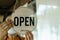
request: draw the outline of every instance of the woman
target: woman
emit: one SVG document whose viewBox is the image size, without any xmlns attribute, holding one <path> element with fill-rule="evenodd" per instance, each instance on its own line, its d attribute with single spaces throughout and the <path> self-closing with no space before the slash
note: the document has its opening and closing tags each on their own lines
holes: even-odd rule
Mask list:
<svg viewBox="0 0 60 40">
<path fill-rule="evenodd" d="M 26 0 L 24 1 L 24 0 L 17 0 L 18 2 L 16 3 L 16 0 L 0 0 L 0 20 L 2 19 L 2 21 L 0 21 L 0 40 L 7 40 L 6 38 L 10 36 L 6 35 L 7 34 L 7 32 L 13 26 L 13 23 L 12 20 L 10 18 L 8 18 L 10 16 L 11 17 L 13 11 L 14 11 L 14 9 L 15 9 L 21 5 L 25 4 L 26 2 L 28 2 L 28 0 Z M 31 39 L 32 40 L 33 39 L 32 33 L 31 32 L 28 32 L 26 33 L 26 37 L 19 37 L 19 40 L 30 40 Z M 19 5 L 15 5 L 15 4 L 19 4 Z M 31 35 L 30 37 L 29 35 Z M 16 39 L 15 37 L 14 39 Z M 9 40 L 10 38 L 8 39 Z M 23 2 L 25 2 L 23 3 Z M 17 6 L 15 7 L 15 6 Z M 3 39 L 3 38 L 5 38 Z M 19 1 L 20 1 L 20 2 Z M 20 4 L 19 3 L 20 3 Z M 6 36 L 5 35 L 6 35 Z M 17 36 L 17 35 L 16 35 Z M 5 36 L 5 37 L 4 36 Z M 13 38 L 13 37 L 12 38 Z M 32 37 L 32 38 L 31 37 Z"/>
</svg>

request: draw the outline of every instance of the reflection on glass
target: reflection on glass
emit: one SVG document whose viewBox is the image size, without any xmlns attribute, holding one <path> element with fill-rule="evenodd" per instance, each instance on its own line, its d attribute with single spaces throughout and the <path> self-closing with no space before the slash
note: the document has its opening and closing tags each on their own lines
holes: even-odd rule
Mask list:
<svg viewBox="0 0 60 40">
<path fill-rule="evenodd" d="M 38 40 L 60 40 L 60 29 L 59 31 L 60 27 L 59 24 L 60 26 L 60 20 L 59 16 L 60 18 L 59 14 L 60 16 L 60 11 L 58 10 L 60 10 L 59 6 L 53 5 L 41 5 L 41 3 L 37 9 L 37 17 L 38 21 L 37 25 L 38 33 Z"/>
</svg>

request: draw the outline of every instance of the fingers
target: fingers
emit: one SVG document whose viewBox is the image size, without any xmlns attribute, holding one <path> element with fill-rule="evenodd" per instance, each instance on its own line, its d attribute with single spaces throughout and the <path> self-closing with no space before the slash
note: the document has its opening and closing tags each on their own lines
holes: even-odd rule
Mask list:
<svg viewBox="0 0 60 40">
<path fill-rule="evenodd" d="M 7 40 L 7 36 L 5 34 L 4 39 L 5 40 Z"/>
<path fill-rule="evenodd" d="M 29 31 L 27 32 L 26 32 L 25 36 L 25 40 L 33 40 L 33 34 Z"/>
<path fill-rule="evenodd" d="M 13 25 L 13 21 L 9 18 L 7 18 L 6 21 L 5 21 L 1 24 L 0 25 L 0 30 L 6 32 L 3 30 L 7 30 L 10 29 Z"/>
<path fill-rule="evenodd" d="M 13 26 L 13 21 L 9 18 L 7 18 L 5 22 L 4 22 L 0 25 L 3 30 L 4 28 L 4 30 L 8 28 L 9 26 L 9 28 Z M 8 26 L 8 27 L 7 28 L 7 26 Z"/>
</svg>

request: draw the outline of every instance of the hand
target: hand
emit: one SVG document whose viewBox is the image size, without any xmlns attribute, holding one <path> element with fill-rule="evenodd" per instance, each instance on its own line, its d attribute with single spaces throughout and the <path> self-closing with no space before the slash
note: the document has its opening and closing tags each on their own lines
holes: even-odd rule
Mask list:
<svg viewBox="0 0 60 40">
<path fill-rule="evenodd" d="M 3 31 L 9 29 L 13 26 L 13 23 L 11 19 L 9 18 L 7 18 L 5 22 L 4 20 L 4 22 L 0 24 L 0 31 L 3 30 Z"/>
<path fill-rule="evenodd" d="M 25 36 L 25 40 L 33 40 L 33 34 L 29 31 L 27 32 L 26 32 Z"/>
<path fill-rule="evenodd" d="M 5 36 L 8 31 L 13 25 L 13 23 L 11 19 L 9 18 L 7 18 L 5 22 L 4 20 L 4 22 L 0 24 L 0 40 L 2 40 L 4 36 L 4 34 Z"/>
</svg>

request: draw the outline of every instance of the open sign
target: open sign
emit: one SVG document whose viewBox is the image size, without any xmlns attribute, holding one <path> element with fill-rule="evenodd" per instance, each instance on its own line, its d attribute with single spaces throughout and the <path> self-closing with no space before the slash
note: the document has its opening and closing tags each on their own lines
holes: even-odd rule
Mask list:
<svg viewBox="0 0 60 40">
<path fill-rule="evenodd" d="M 28 8 L 24 7 L 21 7 L 14 12 L 16 13 L 13 13 L 12 18 L 12 19 L 14 22 L 14 28 L 16 31 L 21 33 L 23 31 L 28 31 L 26 30 L 31 31 L 33 31 L 36 27 L 36 14 L 35 16 L 34 11 Z"/>
</svg>

